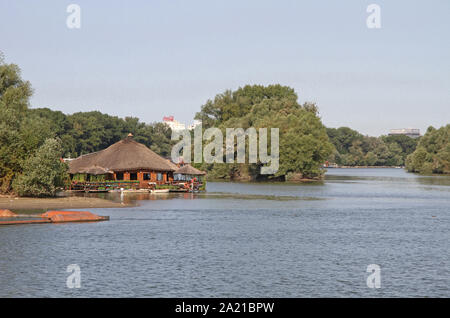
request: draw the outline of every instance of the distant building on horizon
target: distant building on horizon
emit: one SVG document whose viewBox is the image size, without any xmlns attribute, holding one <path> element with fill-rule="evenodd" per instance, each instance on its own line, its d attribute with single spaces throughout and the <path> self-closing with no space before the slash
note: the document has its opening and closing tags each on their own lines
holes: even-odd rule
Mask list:
<svg viewBox="0 0 450 318">
<path fill-rule="evenodd" d="M 163 119 L 163 123 L 167 124 L 173 131 L 185 130 L 186 129 L 185 125 L 174 119 L 174 116 L 164 116 Z"/>
<path fill-rule="evenodd" d="M 202 122 L 198 120 L 194 120 L 194 123 L 188 126 L 188 129 L 191 130 L 195 129 L 196 127 L 202 124 Z"/>
<path fill-rule="evenodd" d="M 396 135 L 405 135 L 412 138 L 416 138 L 420 137 L 420 129 L 408 128 L 403 128 L 401 129 L 391 129 L 389 133 L 389 136 Z"/>
<path fill-rule="evenodd" d="M 184 130 L 186 129 L 186 125 L 174 119 L 174 116 L 164 116 L 163 119 L 163 123 L 167 124 L 173 131 L 177 131 Z M 197 120 L 194 120 L 194 123 L 190 125 L 189 125 L 187 129 L 190 130 L 194 129 L 196 127 L 201 124 L 201 121 Z"/>
</svg>

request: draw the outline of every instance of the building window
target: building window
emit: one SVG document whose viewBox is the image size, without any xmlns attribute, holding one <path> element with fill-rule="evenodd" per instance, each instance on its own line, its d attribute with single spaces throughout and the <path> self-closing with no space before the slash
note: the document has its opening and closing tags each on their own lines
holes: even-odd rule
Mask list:
<svg viewBox="0 0 450 318">
<path fill-rule="evenodd" d="M 185 181 L 186 179 L 186 175 L 180 174 L 175 174 L 174 176 L 174 180 L 179 181 Z"/>
<path fill-rule="evenodd" d="M 124 175 L 123 172 L 119 172 L 121 173 L 116 173 L 116 180 L 123 180 L 124 179 Z"/>
<path fill-rule="evenodd" d="M 143 176 L 143 180 L 146 181 L 151 180 L 151 176 L 150 173 L 144 173 Z"/>
<path fill-rule="evenodd" d="M 134 181 L 132 180 L 138 180 L 137 175 L 137 173 L 130 173 L 130 180 Z"/>
<path fill-rule="evenodd" d="M 157 176 L 157 181 L 162 181 L 163 179 L 162 173 L 158 173 Z"/>
</svg>

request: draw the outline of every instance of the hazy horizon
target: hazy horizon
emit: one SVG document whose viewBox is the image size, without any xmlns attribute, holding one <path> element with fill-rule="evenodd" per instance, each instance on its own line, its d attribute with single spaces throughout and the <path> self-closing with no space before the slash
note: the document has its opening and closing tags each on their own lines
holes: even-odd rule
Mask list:
<svg viewBox="0 0 450 318">
<path fill-rule="evenodd" d="M 300 102 L 311 101 L 317 103 L 324 124 L 328 127 L 346 126 L 372 136 L 386 135 L 392 128 L 419 128 L 423 135 L 428 126 L 440 127 L 448 123 L 450 116 L 450 44 L 445 39 L 450 29 L 450 1 L 436 1 L 429 3 L 414 1 L 350 1 L 343 3 L 283 1 L 191 1 L 161 1 L 124 3 L 117 1 L 47 1 L 43 4 L 20 0 L 15 2 L 0 1 L 0 48 L 7 63 L 16 63 L 22 70 L 22 78 L 31 82 L 34 92 L 31 102 L 33 108 L 46 107 L 66 113 L 96 110 L 120 117 L 133 116 L 144 122 L 162 121 L 162 116 L 171 115 L 181 122 L 189 124 L 205 102 L 228 89 L 234 90 L 247 84 L 280 84 L 295 88 Z M 70 29 L 66 27 L 67 7 L 71 2 L 81 6 L 81 29 Z M 381 29 L 370 29 L 366 27 L 367 7 L 371 2 L 381 6 Z"/>
</svg>

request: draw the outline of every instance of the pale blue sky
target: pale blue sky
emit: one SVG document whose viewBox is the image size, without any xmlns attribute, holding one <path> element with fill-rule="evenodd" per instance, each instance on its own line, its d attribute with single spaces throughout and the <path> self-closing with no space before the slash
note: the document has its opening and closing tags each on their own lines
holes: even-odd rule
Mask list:
<svg viewBox="0 0 450 318">
<path fill-rule="evenodd" d="M 0 48 L 8 62 L 17 63 L 22 69 L 23 77 L 31 82 L 35 90 L 31 103 L 33 107 L 47 107 L 68 113 L 96 110 L 119 116 L 136 116 L 147 122 L 160 121 L 164 115 L 173 115 L 180 121 L 189 123 L 204 102 L 227 89 L 235 89 L 246 84 L 263 84 L 278 83 L 293 87 L 298 93 L 300 102 L 317 101 L 324 124 L 331 127 L 348 126 L 370 135 L 386 134 L 390 128 L 414 127 L 423 130 L 430 125 L 439 126 L 450 123 L 450 0 L 414 1 L 360 1 L 231 0 L 80 1 L 48 0 L 44 1 L 0 0 Z M 67 29 L 66 24 L 66 8 L 71 2 L 81 5 L 81 29 Z M 366 24 L 366 7 L 372 3 L 381 5 L 381 29 L 367 29 Z"/>
</svg>

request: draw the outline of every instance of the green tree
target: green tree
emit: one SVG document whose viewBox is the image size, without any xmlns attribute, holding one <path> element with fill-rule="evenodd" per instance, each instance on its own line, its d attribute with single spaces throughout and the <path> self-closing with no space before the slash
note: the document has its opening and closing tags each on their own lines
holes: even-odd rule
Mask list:
<svg viewBox="0 0 450 318">
<path fill-rule="evenodd" d="M 404 135 L 392 135 L 388 136 L 382 136 L 381 138 L 388 146 L 391 152 L 393 158 L 389 161 L 394 165 L 405 165 L 406 157 L 413 152 L 417 148 L 418 139 L 412 138 L 408 136 Z"/>
<path fill-rule="evenodd" d="M 332 153 L 333 147 L 328 138 L 326 131 L 318 115 L 318 110 L 316 105 L 312 103 L 298 104 L 296 92 L 292 88 L 279 85 L 262 86 L 258 85 L 250 86 L 248 85 L 233 92 L 228 91 L 215 97 L 214 101 L 209 100 L 196 115 L 196 119 L 202 120 L 206 127 L 213 126 L 221 128 L 224 133 L 227 128 L 241 128 L 246 129 L 250 127 L 261 128 L 279 128 L 280 145 L 279 152 L 280 156 L 279 169 L 271 178 L 284 178 L 298 174 L 302 178 L 320 178 L 323 174 L 322 165 Z M 211 170 L 210 175 L 247 178 L 249 173 L 251 178 L 258 179 L 268 177 L 258 174 L 261 163 L 247 165 L 231 164 L 204 164 L 201 168 Z"/>
<path fill-rule="evenodd" d="M 23 173 L 13 182 L 13 190 L 21 196 L 44 197 L 55 195 L 58 187 L 62 187 L 67 176 L 67 165 L 60 160 L 62 152 L 60 141 L 53 139 L 47 139 L 35 152 L 33 156 L 30 156 L 24 163 Z"/>
<path fill-rule="evenodd" d="M 407 157 L 406 162 L 406 168 L 411 172 L 416 172 L 424 174 L 435 173 L 446 174 L 450 174 L 450 124 L 437 129 L 431 126 L 428 128 L 426 134 L 422 137 L 420 139 L 418 143 L 417 148 L 414 152 Z"/>
<path fill-rule="evenodd" d="M 268 86 L 258 85 L 248 85 L 239 88 L 235 91 L 228 90 L 221 94 L 216 95 L 214 101 L 209 100 L 201 107 L 201 111 L 196 114 L 195 118 L 202 121 L 203 126 L 207 128 L 220 125 L 223 122 L 233 118 L 238 118 L 247 115 L 255 105 L 259 104 L 265 100 L 275 100 L 288 99 L 294 102 L 297 102 L 297 96 L 294 90 L 289 87 L 277 84 Z"/>
<path fill-rule="evenodd" d="M 339 154 L 345 154 L 349 153 L 350 149 L 355 141 L 362 141 L 363 137 L 360 133 L 350 128 L 346 127 L 342 127 L 338 128 L 327 128 L 327 133 L 329 138 L 331 142 L 335 147 Z"/>
<path fill-rule="evenodd" d="M 43 118 L 40 114 L 29 109 L 29 99 L 32 94 L 32 91 L 30 83 L 21 79 L 19 66 L 12 64 L 6 64 L 0 57 L 0 193 L 6 193 L 11 192 L 13 184 L 16 184 L 18 177 L 24 174 L 24 170 L 28 168 L 28 160 L 33 157 L 36 150 L 41 147 L 46 139 L 54 137 L 60 124 L 55 122 L 54 118 Z"/>
<path fill-rule="evenodd" d="M 365 164 L 366 165 L 370 166 L 374 166 L 377 162 L 378 158 L 377 157 L 373 152 L 369 151 L 365 156 L 364 158 Z"/>
<path fill-rule="evenodd" d="M 32 94 L 32 91 L 30 83 L 21 79 L 19 66 L 12 64 L 5 64 L 0 55 L 0 192 L 9 192 L 11 189 L 11 184 L 17 172 L 21 170 L 21 165 L 27 154 L 27 146 L 26 141 L 22 138 L 25 136 L 31 136 L 22 130 L 27 127 L 23 125 L 23 120 L 28 110 L 29 98 Z"/>
</svg>

